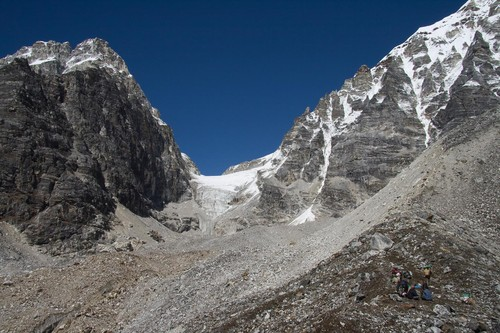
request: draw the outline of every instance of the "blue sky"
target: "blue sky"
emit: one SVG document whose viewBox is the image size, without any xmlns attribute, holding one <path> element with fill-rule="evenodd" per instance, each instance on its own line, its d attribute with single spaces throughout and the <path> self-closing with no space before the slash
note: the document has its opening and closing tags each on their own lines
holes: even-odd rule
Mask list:
<svg viewBox="0 0 500 333">
<path fill-rule="evenodd" d="M 1 1 L 2 25 L 0 57 L 13 53 L 23 46 L 42 40 L 69 41 L 73 47 L 87 38 L 98 37 L 105 39 L 123 57 L 132 73 L 153 105 L 159 109 L 163 120 L 173 128 L 175 138 L 182 151 L 189 154 L 204 175 L 220 174 L 229 166 L 269 154 L 276 149 L 296 118 L 309 106 L 313 109 L 320 98 L 331 91 L 339 89 L 345 79 L 352 77 L 361 65 L 373 66 L 394 47 L 409 37 L 418 27 L 430 24 L 456 11 L 465 1 L 447 0 L 382 1 L 364 0 L 338 1 L 315 0 L 303 1 L 294 0 L 212 1 L 189 0 L 163 1 Z"/>
</svg>

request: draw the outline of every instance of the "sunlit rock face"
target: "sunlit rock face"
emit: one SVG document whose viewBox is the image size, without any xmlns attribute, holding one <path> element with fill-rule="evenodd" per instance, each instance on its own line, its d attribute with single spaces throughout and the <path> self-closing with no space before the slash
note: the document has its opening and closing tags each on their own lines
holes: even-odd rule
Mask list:
<svg viewBox="0 0 500 333">
<path fill-rule="evenodd" d="M 292 223 L 296 224 L 327 216 L 340 217 L 353 209 L 382 188 L 429 145 L 441 135 L 468 118 L 476 116 L 495 107 L 499 102 L 499 9 L 495 0 L 469 1 L 457 12 L 430 26 L 421 28 L 402 44 L 396 47 L 374 67 L 361 66 L 352 79 L 346 80 L 341 89 L 325 95 L 311 113 L 309 109 L 297 118 L 276 152 L 270 157 L 266 168 L 258 160 L 231 167 L 227 173 L 256 169 L 258 195 L 237 205 L 218 218 L 216 227 L 224 231 L 224 225 L 238 224 L 242 227 L 253 224 Z"/>
</svg>

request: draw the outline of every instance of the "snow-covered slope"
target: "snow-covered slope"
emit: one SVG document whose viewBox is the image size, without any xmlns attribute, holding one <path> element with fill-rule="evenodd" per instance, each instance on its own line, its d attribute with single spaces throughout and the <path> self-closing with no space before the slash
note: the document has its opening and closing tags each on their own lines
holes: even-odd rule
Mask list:
<svg viewBox="0 0 500 333">
<path fill-rule="evenodd" d="M 388 181 L 417 156 L 444 131 L 462 118 L 476 115 L 499 103 L 499 81 L 500 10 L 497 0 L 470 0 L 455 13 L 432 25 L 421 28 L 403 43 L 395 48 L 374 67 L 361 66 L 353 78 L 346 80 L 341 89 L 324 96 L 312 112 L 307 111 L 297 119 L 276 152 L 266 157 L 231 167 L 224 175 L 216 177 L 199 177 L 192 183 L 197 189 L 197 201 L 212 217 L 219 232 L 230 232 L 254 224 L 289 223 L 298 224 L 328 216 L 340 216 L 353 209 L 386 185 Z"/>
<path fill-rule="evenodd" d="M 259 177 L 266 176 L 273 172 L 275 165 L 281 158 L 281 154 L 279 150 L 275 153 L 271 154 L 252 162 L 252 166 L 248 166 L 243 170 L 233 169 L 232 172 L 219 176 L 207 176 L 191 173 L 191 184 L 195 190 L 194 194 L 196 202 L 201 206 L 208 219 L 200 221 L 200 229 L 211 234 L 215 221 L 224 214 L 229 212 L 235 207 L 239 207 L 255 199 L 260 193 L 258 182 Z"/>
<path fill-rule="evenodd" d="M 498 30 L 499 14 L 498 2 L 493 0 L 473 0 L 468 2 L 457 12 L 432 25 L 418 29 L 416 33 L 404 43 L 391 51 L 382 61 L 394 57 L 402 59 L 404 71 L 411 80 L 411 88 L 416 97 L 415 109 L 426 131 L 427 138 L 426 143 L 430 142 L 432 138 L 431 130 L 433 126 L 431 119 L 442 106 L 435 102 L 441 97 L 450 96 L 450 90 L 463 71 L 463 61 L 467 56 L 471 46 L 477 38 L 477 34 L 481 35 L 483 40 L 490 46 L 492 59 L 498 62 L 500 58 L 498 50 L 499 40 Z M 492 89 L 498 92 L 498 82 L 498 77 L 488 82 Z M 471 77 L 464 85 L 481 85 L 476 81 L 478 77 Z"/>
</svg>

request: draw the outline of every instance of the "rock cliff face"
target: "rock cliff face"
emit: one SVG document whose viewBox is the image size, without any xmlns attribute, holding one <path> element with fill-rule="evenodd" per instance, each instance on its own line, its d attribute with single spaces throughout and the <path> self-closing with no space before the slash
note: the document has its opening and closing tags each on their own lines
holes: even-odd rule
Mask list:
<svg viewBox="0 0 500 333">
<path fill-rule="evenodd" d="M 308 109 L 297 119 L 277 150 L 270 155 L 229 168 L 221 177 L 207 177 L 200 175 L 193 162 L 179 152 L 169 127 L 160 120 L 158 111 L 153 108 L 119 56 L 103 40 L 89 39 L 72 50 L 68 43 L 38 42 L 0 60 L 0 128 L 1 152 L 0 214 L 20 227 L 38 244 L 62 241 L 74 247 L 87 247 L 110 227 L 115 203 L 119 202 L 136 214 L 153 216 L 170 229 L 180 232 L 198 228 L 207 233 L 232 233 L 253 225 L 296 224 L 333 217 L 338 218 L 353 210 L 378 191 L 440 136 L 466 120 L 494 108 L 499 102 L 499 7 L 494 0 L 470 0 L 456 13 L 430 26 L 420 29 L 406 41 L 395 48 L 374 67 L 361 66 L 352 79 L 346 80 L 340 90 L 331 92 L 322 98 L 312 112 Z"/>
<path fill-rule="evenodd" d="M 232 194 L 232 199 L 238 204 L 230 206 L 214 219 L 215 230 L 220 233 L 233 232 L 254 224 L 288 223 L 297 224 L 328 216 L 339 217 L 352 210 L 383 187 L 439 136 L 465 120 L 492 109 L 499 104 L 499 52 L 500 38 L 499 6 L 495 0 L 468 1 L 457 13 L 431 26 L 421 28 L 405 42 L 395 48 L 374 67 L 361 66 L 353 78 L 346 80 L 342 88 L 323 97 L 312 112 L 307 111 L 297 119 L 275 153 L 258 160 L 231 167 L 226 173 L 254 172 L 255 180 L 243 183 Z M 254 185 L 253 196 L 240 195 Z M 196 197 L 203 207 L 205 201 Z M 199 187 L 207 186 L 204 179 Z"/>
<path fill-rule="evenodd" d="M 102 40 L 92 39 L 79 44 L 73 51 L 67 43 L 37 42 L 31 47 L 23 48 L 15 54 L 0 60 L 0 171 L 0 215 L 26 232 L 32 242 L 36 244 L 50 243 L 73 249 L 89 247 L 109 229 L 116 202 L 120 202 L 136 214 L 145 215 L 152 209 L 160 209 L 168 203 L 190 197 L 189 173 L 169 127 L 159 119 L 158 113 L 148 102 L 139 86 L 129 73 L 124 61 Z"/>
</svg>

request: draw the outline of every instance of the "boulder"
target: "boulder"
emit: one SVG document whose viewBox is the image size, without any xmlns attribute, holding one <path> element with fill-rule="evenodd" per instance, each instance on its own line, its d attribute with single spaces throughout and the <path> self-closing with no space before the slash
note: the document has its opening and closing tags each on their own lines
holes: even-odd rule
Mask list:
<svg viewBox="0 0 500 333">
<path fill-rule="evenodd" d="M 433 309 L 433 311 L 437 316 L 441 317 L 450 316 L 451 314 L 450 308 L 447 306 L 439 304 L 436 304 Z"/>
<path fill-rule="evenodd" d="M 371 237 L 370 242 L 370 247 L 372 250 L 376 250 L 380 251 L 389 249 L 393 246 L 394 242 L 388 237 L 384 235 L 379 233 L 376 233 Z"/>
</svg>

